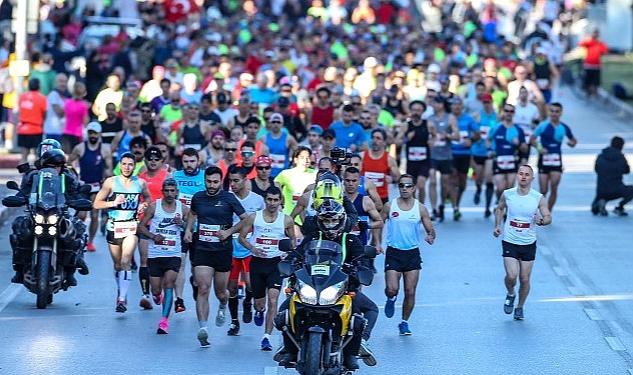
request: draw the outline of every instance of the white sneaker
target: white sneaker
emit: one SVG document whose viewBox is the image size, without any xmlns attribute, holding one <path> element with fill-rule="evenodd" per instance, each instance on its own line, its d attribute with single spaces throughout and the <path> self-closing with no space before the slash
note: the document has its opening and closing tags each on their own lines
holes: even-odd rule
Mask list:
<svg viewBox="0 0 633 375">
<path fill-rule="evenodd" d="M 208 340 L 208 333 L 206 328 L 200 328 L 198 332 L 197 337 L 199 341 L 202 348 L 206 348 L 210 347 L 210 344 Z"/>
<path fill-rule="evenodd" d="M 216 326 L 221 327 L 223 326 L 226 320 L 226 305 L 220 305 L 220 306 L 217 313 L 216 320 L 215 322 Z"/>
</svg>

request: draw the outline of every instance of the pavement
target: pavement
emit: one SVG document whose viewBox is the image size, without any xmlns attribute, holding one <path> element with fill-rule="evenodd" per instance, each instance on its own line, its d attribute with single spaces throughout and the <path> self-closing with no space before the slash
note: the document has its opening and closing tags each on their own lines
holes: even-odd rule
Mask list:
<svg viewBox="0 0 633 375">
<path fill-rule="evenodd" d="M 417 292 L 417 306 L 409 323 L 414 335 L 401 338 L 397 330 L 401 298 L 397 303 L 396 317 L 388 319 L 382 314 L 384 281 L 380 271 L 366 292 L 382 309 L 370 343 L 380 363 L 375 367 L 361 367 L 360 374 L 564 374 L 633 375 L 633 321 L 633 217 L 595 217 L 588 212 L 595 188 L 594 157 L 613 135 L 623 136 L 629 143 L 625 151 L 631 156 L 633 152 L 633 126 L 589 103 L 581 103 L 565 91 L 561 99 L 565 107 L 563 118 L 572 128 L 579 141 L 577 148 L 564 150 L 565 173 L 561 184 L 559 200 L 553 212 L 553 225 L 539 230 L 538 253 L 533 274 L 531 294 L 525 307 L 526 320 L 518 322 L 503 313 L 504 288 L 500 241 L 492 236 L 493 221 L 483 218 L 483 209 L 472 204 L 473 189 L 470 185 L 464 196 L 461 222 L 448 221 L 437 225 L 437 243 L 423 248 L 424 266 Z M 142 311 L 137 306 L 141 294 L 136 275 L 129 294 L 129 311 L 124 314 L 114 313 L 115 289 L 111 262 L 103 236 L 96 239 L 97 252 L 85 254 L 92 271 L 89 276 L 78 276 L 79 286 L 56 295 L 54 303 L 45 310 L 34 309 L 35 297 L 19 285 L 10 285 L 10 260 L 7 224 L 0 229 L 0 270 L 0 341 L 3 345 L 0 367 L 1 374 L 107 373 L 112 374 L 148 373 L 223 374 L 293 374 L 290 370 L 277 368 L 271 353 L 258 350 L 263 328 L 243 323 L 240 337 L 226 337 L 227 325 L 219 329 L 213 325 L 218 302 L 211 298 L 210 334 L 211 348 L 201 350 L 196 339 L 197 323 L 189 286 L 185 290 L 187 311 L 170 317 L 170 335 L 158 336 L 155 332 L 160 314 L 158 307 L 151 311 Z M 275 333 L 272 340 L 274 345 L 280 344 L 280 335 Z M 377 268 L 382 270 L 383 258 L 378 257 Z"/>
</svg>

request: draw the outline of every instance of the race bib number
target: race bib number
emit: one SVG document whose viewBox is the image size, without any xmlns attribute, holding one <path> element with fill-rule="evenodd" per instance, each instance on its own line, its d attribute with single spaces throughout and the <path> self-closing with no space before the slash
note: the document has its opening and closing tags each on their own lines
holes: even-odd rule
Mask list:
<svg viewBox="0 0 633 375">
<path fill-rule="evenodd" d="M 369 172 L 365 172 L 365 177 L 366 177 L 372 181 L 376 186 L 377 187 L 381 187 L 384 185 L 385 177 L 385 173 L 371 172 L 367 171 Z"/>
<path fill-rule="evenodd" d="M 255 243 L 257 247 L 267 254 L 267 255 L 278 251 L 279 249 L 279 244 L 280 240 L 278 239 L 264 238 L 259 237 L 255 239 Z"/>
<path fill-rule="evenodd" d="M 285 155 L 275 154 L 271 154 L 269 155 L 272 161 L 271 167 L 281 169 L 285 167 L 285 163 L 286 157 Z"/>
<path fill-rule="evenodd" d="M 213 243 L 219 243 L 220 241 L 218 234 L 221 229 L 220 225 L 199 224 L 198 231 L 199 237 L 199 241 Z"/>
<path fill-rule="evenodd" d="M 460 137 L 458 141 L 452 141 L 453 144 L 458 145 L 462 143 L 469 137 L 469 132 L 467 131 L 462 131 L 464 130 L 458 132 Z"/>
<path fill-rule="evenodd" d="M 137 227 L 138 223 L 135 221 L 126 221 L 124 222 L 114 222 L 114 238 L 119 239 L 127 237 L 136 234 Z"/>
<path fill-rule="evenodd" d="M 481 126 L 480 129 L 481 138 L 485 140 L 486 139 L 487 139 L 489 134 L 490 128 L 489 126 Z"/>
<path fill-rule="evenodd" d="M 531 226 L 530 222 L 527 222 L 519 220 L 509 220 L 509 225 L 511 229 L 518 233 L 520 233 L 529 230 Z"/>
<path fill-rule="evenodd" d="M 166 239 L 157 244 L 156 245 L 166 248 L 172 248 L 176 246 L 176 240 L 170 239 Z"/>
<path fill-rule="evenodd" d="M 189 206 L 191 205 L 191 203 L 192 195 L 186 194 L 182 194 L 181 192 L 179 199 L 180 200 L 182 204 Z"/>
<path fill-rule="evenodd" d="M 496 162 L 499 169 L 506 170 L 510 170 L 515 169 L 516 165 L 515 157 L 512 155 L 501 155 L 496 157 Z"/>
<path fill-rule="evenodd" d="M 549 87 L 549 79 L 545 78 L 541 78 L 536 80 L 537 85 L 541 90 L 546 89 Z"/>
<path fill-rule="evenodd" d="M 554 167 L 560 167 L 561 165 L 561 158 L 560 154 L 556 153 L 548 153 L 542 155 L 542 162 L 543 166 Z"/>
<path fill-rule="evenodd" d="M 202 149 L 202 145 L 200 144 L 184 144 L 183 147 L 183 149 L 192 148 L 196 150 L 196 151 L 200 151 Z"/>
<path fill-rule="evenodd" d="M 311 265 L 311 276 L 328 276 L 330 273 L 330 266 L 321 264 Z"/>
<path fill-rule="evenodd" d="M 411 161 L 423 161 L 427 159 L 427 148 L 425 147 L 409 147 L 408 152 L 408 160 Z"/>
<path fill-rule="evenodd" d="M 101 186 L 102 185 L 98 182 L 93 183 L 89 184 L 91 188 L 90 193 L 96 193 L 100 190 Z"/>
<path fill-rule="evenodd" d="M 360 233 L 360 228 L 357 222 L 351 229 L 349 233 L 358 236 L 360 236 L 361 232 Z"/>
<path fill-rule="evenodd" d="M 438 147 L 442 147 L 446 146 L 447 143 L 445 139 L 441 139 L 439 138 L 434 142 L 434 146 Z"/>
</svg>

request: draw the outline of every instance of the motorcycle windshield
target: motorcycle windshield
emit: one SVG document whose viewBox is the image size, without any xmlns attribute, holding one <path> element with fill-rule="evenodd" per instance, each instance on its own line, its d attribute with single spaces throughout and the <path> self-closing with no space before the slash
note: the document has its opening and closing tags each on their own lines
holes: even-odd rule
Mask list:
<svg viewBox="0 0 633 375">
<path fill-rule="evenodd" d="M 59 174 L 56 169 L 50 168 L 44 168 L 38 172 L 35 185 L 33 185 L 37 198 L 36 206 L 46 211 L 57 207 L 61 207 L 65 205 L 65 191 L 64 176 Z"/>
<path fill-rule="evenodd" d="M 323 240 L 314 240 L 309 243 L 306 251 L 305 252 L 305 264 L 309 266 L 316 265 L 342 265 L 342 250 L 339 244 L 331 241 Z"/>
</svg>

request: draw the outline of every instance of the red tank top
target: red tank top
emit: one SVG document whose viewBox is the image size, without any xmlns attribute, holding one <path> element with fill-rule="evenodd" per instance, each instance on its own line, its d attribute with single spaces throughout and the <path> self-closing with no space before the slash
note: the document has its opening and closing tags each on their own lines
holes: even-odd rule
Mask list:
<svg viewBox="0 0 633 375">
<path fill-rule="evenodd" d="M 386 178 L 390 173 L 388 160 L 389 154 L 385 151 L 381 157 L 377 159 L 372 159 L 368 150 L 363 157 L 363 175 L 372 181 L 376 186 L 377 192 L 381 199 L 385 199 L 388 198 L 388 186 Z"/>
<path fill-rule="evenodd" d="M 154 177 L 149 177 L 147 170 L 139 174 L 139 178 L 144 180 L 146 182 L 151 199 L 151 203 L 158 199 L 162 198 L 162 186 L 165 179 L 169 176 L 169 172 L 162 167 Z"/>
<path fill-rule="evenodd" d="M 317 107 L 319 106 L 313 106 L 312 113 L 311 124 L 316 124 L 321 126 L 324 130 L 330 127 L 331 123 L 333 122 L 334 108 L 332 105 L 324 109 Z"/>
</svg>

